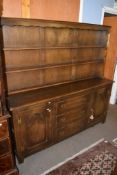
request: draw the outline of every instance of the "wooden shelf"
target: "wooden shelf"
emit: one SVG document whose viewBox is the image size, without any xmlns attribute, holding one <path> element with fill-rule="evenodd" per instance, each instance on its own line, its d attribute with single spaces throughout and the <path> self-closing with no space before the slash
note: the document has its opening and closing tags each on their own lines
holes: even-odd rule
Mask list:
<svg viewBox="0 0 117 175">
<path fill-rule="evenodd" d="M 55 65 L 49 64 L 51 65 L 40 65 L 25 67 L 16 67 L 12 68 L 14 67 L 8 68 L 7 68 L 6 72 L 7 74 L 12 73 L 21 72 L 25 71 L 23 72 L 28 71 L 35 71 L 41 69 L 50 69 L 60 67 L 66 67 L 71 65 L 72 66 L 73 65 L 82 64 L 92 64 L 96 62 L 98 63 L 102 63 L 105 61 L 102 59 L 98 59 L 100 58 L 92 60 L 90 59 L 91 60 L 87 60 L 87 63 L 86 63 L 86 59 L 85 61 L 77 61 L 60 64 Z"/>
<path fill-rule="evenodd" d="M 87 90 L 92 89 L 97 86 L 100 87 L 98 86 L 111 85 L 112 83 L 112 81 L 111 80 L 96 78 L 92 79 L 90 79 L 79 81 L 63 84 L 49 87 L 45 88 L 43 88 L 32 90 L 25 92 L 23 92 L 16 94 L 9 95 L 8 99 L 9 105 L 11 110 L 13 110 L 13 108 L 20 108 L 20 107 L 28 105 L 33 103 L 37 103 L 37 101 L 44 100 L 52 99 L 56 97 L 63 96 L 67 94 L 72 94 L 80 92 L 83 92 Z"/>
<path fill-rule="evenodd" d="M 96 45 L 98 46 L 92 45 L 90 45 L 86 46 L 88 45 L 83 45 L 83 46 L 69 47 L 68 46 L 64 47 L 46 47 L 48 46 L 40 47 L 35 47 L 37 46 L 33 47 L 27 47 L 29 48 L 25 47 L 16 47 L 18 48 L 12 47 L 5 48 L 2 50 L 7 51 L 12 51 L 27 50 L 41 50 L 56 49 L 78 49 L 85 48 L 83 49 L 88 48 L 105 48 L 108 46 L 102 45 Z"/>
</svg>

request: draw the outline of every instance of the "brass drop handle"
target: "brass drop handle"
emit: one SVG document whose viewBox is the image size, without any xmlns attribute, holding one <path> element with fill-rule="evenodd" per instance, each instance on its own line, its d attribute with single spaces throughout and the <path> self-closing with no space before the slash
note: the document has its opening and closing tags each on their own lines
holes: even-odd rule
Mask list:
<svg viewBox="0 0 117 175">
<path fill-rule="evenodd" d="M 2 125 L 2 123 L 0 123 L 0 128 Z"/>
<path fill-rule="evenodd" d="M 52 109 L 47 108 L 46 111 L 48 111 L 50 114 L 51 110 Z"/>
<path fill-rule="evenodd" d="M 88 118 L 90 118 L 90 120 L 94 120 L 94 116 L 92 115 Z"/>
<path fill-rule="evenodd" d="M 94 111 L 92 107 L 91 109 L 91 114 L 89 118 L 91 119 L 89 120 L 94 120 Z"/>
</svg>

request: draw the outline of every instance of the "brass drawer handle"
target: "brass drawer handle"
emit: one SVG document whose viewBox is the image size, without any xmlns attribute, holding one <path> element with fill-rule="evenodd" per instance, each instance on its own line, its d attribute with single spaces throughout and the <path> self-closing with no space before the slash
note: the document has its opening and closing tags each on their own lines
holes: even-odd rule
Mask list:
<svg viewBox="0 0 117 175">
<path fill-rule="evenodd" d="M 2 127 L 2 123 L 0 123 L 0 127 Z"/>
<path fill-rule="evenodd" d="M 51 110 L 51 109 L 48 108 L 46 109 L 50 114 Z"/>
</svg>

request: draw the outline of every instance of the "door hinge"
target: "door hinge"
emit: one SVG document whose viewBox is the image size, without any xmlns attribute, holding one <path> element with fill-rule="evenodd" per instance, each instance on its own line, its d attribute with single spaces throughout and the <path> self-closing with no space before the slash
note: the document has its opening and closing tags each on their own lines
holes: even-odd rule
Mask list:
<svg viewBox="0 0 117 175">
<path fill-rule="evenodd" d="M 20 126 L 21 122 L 21 118 L 18 118 L 18 123 Z"/>
</svg>

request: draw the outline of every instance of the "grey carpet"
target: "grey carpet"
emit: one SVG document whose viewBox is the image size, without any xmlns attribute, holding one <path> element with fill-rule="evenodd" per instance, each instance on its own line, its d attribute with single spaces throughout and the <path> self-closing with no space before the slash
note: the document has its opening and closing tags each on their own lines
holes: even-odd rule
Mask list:
<svg viewBox="0 0 117 175">
<path fill-rule="evenodd" d="M 95 142 L 102 138 L 104 138 L 110 141 L 117 137 L 117 105 L 111 105 L 110 104 L 106 122 L 103 124 L 101 123 L 94 126 L 82 132 L 63 141 L 59 143 L 37 153 L 29 157 L 24 160 L 24 163 L 20 164 L 18 164 L 18 167 L 21 175 L 39 175 L 50 168 L 70 157 L 77 153 L 81 150 L 89 146 Z"/>
</svg>

